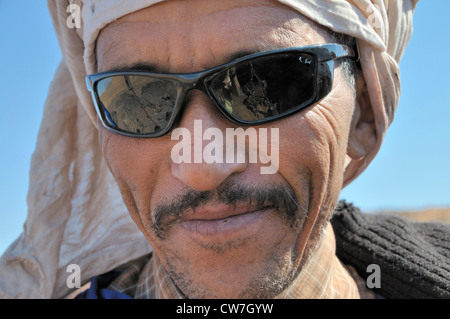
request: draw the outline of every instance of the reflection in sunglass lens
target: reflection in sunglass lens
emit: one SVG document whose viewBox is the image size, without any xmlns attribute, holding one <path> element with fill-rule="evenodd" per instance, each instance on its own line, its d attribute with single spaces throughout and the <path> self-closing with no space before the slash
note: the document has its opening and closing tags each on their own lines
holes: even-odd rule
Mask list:
<svg viewBox="0 0 450 319">
<path fill-rule="evenodd" d="M 172 115 L 177 95 L 177 90 L 175 85 L 170 81 L 139 75 L 121 75 L 109 77 L 101 80 L 97 83 L 97 91 L 106 119 L 112 127 L 125 132 L 141 134 L 145 134 L 154 133 L 163 130 L 167 125 Z"/>
<path fill-rule="evenodd" d="M 305 105 L 313 100 L 315 96 L 315 89 L 316 60 L 311 54 L 287 53 L 275 57 L 260 58 L 250 61 L 243 62 L 216 75 L 210 83 L 210 89 L 221 104 L 230 115 L 236 119 L 249 122 L 273 118 Z"/>
</svg>

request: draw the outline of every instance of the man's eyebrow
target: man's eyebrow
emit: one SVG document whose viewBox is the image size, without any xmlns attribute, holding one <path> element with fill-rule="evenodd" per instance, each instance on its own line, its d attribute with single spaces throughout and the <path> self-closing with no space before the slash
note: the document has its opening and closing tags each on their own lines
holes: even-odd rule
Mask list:
<svg viewBox="0 0 450 319">
<path fill-rule="evenodd" d="M 119 65 L 108 70 L 104 72 L 112 72 L 133 71 L 153 72 L 157 72 L 161 70 L 157 67 L 153 64 L 145 62 L 137 62 L 139 63 Z"/>
<path fill-rule="evenodd" d="M 158 73 L 163 73 L 162 70 L 155 65 L 151 63 L 145 62 L 136 62 L 138 63 L 120 65 L 107 70 L 106 72 L 111 72 L 134 71 L 151 72 Z M 243 50 L 231 54 L 227 56 L 221 64 L 225 64 L 246 56 L 260 52 L 260 50 Z"/>
<path fill-rule="evenodd" d="M 228 63 L 243 57 L 257 53 L 261 52 L 261 50 L 253 49 L 255 50 L 244 50 L 236 52 L 230 55 L 225 59 L 225 63 Z"/>
</svg>

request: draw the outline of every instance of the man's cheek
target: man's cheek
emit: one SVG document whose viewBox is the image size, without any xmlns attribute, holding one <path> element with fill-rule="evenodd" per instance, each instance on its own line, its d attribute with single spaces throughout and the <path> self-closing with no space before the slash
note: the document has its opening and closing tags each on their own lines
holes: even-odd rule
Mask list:
<svg viewBox="0 0 450 319">
<path fill-rule="evenodd" d="M 112 174 L 116 177 L 116 173 L 121 165 L 120 164 L 121 152 L 117 150 L 119 150 L 117 139 L 118 135 L 111 132 L 102 126 L 99 126 L 99 130 L 98 135 L 100 146 L 103 154 L 103 158 L 104 158 Z"/>
</svg>

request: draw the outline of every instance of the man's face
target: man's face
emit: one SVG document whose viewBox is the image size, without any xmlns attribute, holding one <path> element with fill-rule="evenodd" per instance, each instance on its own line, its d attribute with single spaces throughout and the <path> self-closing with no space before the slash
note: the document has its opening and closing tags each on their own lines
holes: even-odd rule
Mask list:
<svg viewBox="0 0 450 319">
<path fill-rule="evenodd" d="M 152 245 L 165 267 L 183 293 L 190 297 L 274 297 L 290 283 L 309 257 L 335 206 L 343 183 L 348 138 L 353 126 L 352 117 L 355 107 L 355 96 L 340 71 L 336 69 L 333 91 L 321 102 L 289 117 L 259 127 L 279 129 L 279 170 L 274 174 L 262 175 L 260 171 L 261 163 L 174 163 L 170 152 L 178 141 L 171 139 L 171 133 L 159 138 L 139 139 L 120 136 L 100 127 L 99 136 L 105 158 L 119 186 L 132 218 Z M 182 73 L 199 71 L 229 62 L 230 57 L 243 52 L 255 52 L 287 47 L 326 43 L 330 41 L 325 31 L 288 8 L 274 1 L 196 1 L 166 1 L 122 18 L 104 29 L 98 38 L 97 47 L 98 68 L 100 72 L 142 64 L 152 65 L 161 72 Z M 194 90 L 188 95 L 181 118 L 173 127 L 183 127 L 194 133 L 194 120 L 202 120 L 202 131 L 213 127 L 225 131 L 236 126 L 224 118 L 204 93 Z M 271 141 L 269 137 L 267 146 L 270 151 Z"/>
</svg>

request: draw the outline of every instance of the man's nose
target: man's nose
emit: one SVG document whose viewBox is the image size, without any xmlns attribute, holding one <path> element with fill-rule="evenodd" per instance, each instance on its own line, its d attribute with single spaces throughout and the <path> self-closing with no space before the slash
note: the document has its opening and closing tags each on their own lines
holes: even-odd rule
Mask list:
<svg viewBox="0 0 450 319">
<path fill-rule="evenodd" d="M 194 90 L 189 93 L 186 99 L 183 112 L 177 126 L 172 131 L 172 140 L 179 141 L 173 144 L 171 156 L 172 158 L 171 171 L 173 176 L 190 188 L 200 191 L 214 190 L 229 176 L 234 173 L 238 173 L 244 171 L 247 166 L 246 160 L 238 160 L 234 154 L 230 157 L 226 152 L 226 128 L 233 128 L 233 124 L 223 117 L 204 93 Z"/>
</svg>

